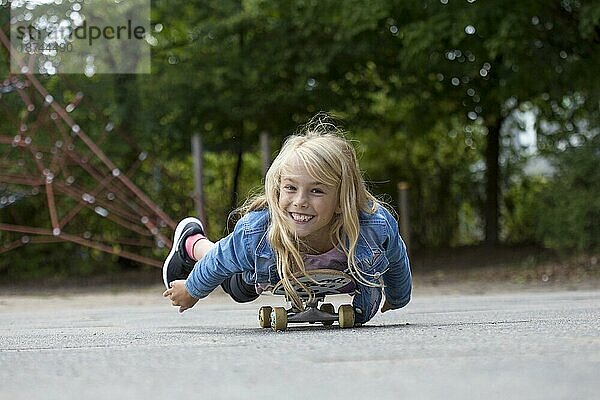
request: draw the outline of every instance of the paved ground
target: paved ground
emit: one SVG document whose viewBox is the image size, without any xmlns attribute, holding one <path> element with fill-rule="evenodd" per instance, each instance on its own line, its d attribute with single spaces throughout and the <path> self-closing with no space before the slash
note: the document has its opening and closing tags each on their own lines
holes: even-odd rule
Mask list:
<svg viewBox="0 0 600 400">
<path fill-rule="evenodd" d="M 160 295 L 160 287 L 129 293 L 29 297 L 0 295 L 0 399 L 161 399 L 174 398 L 223 399 L 320 399 L 597 399 L 600 388 L 600 291 L 511 292 L 482 295 L 436 294 L 436 290 L 416 292 L 412 303 L 403 310 L 379 315 L 367 326 L 346 330 L 316 326 L 293 328 L 286 332 L 277 333 L 258 328 L 256 314 L 260 304 L 281 305 L 281 298 L 263 297 L 259 303 L 238 305 L 221 296 L 214 296 L 200 303 L 192 310 L 180 315 Z"/>
</svg>

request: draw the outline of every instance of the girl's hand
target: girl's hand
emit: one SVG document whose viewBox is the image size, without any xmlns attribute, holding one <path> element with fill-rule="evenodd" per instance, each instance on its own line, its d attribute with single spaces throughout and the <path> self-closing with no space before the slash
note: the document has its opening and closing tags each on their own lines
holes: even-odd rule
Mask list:
<svg viewBox="0 0 600 400">
<path fill-rule="evenodd" d="M 387 300 L 386 299 L 381 309 L 381 313 L 383 313 L 392 309 L 390 304 L 389 304 Z"/>
<path fill-rule="evenodd" d="M 170 283 L 171 288 L 166 290 L 163 294 L 164 297 L 169 297 L 173 306 L 179 306 L 179 312 L 181 313 L 190 308 L 194 306 L 199 300 L 189 294 L 185 286 L 185 280 L 177 280 Z"/>
</svg>

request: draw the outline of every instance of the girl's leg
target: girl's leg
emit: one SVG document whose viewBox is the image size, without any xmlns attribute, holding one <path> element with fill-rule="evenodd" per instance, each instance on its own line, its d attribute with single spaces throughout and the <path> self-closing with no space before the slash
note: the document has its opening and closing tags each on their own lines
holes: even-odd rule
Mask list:
<svg viewBox="0 0 600 400">
<path fill-rule="evenodd" d="M 238 273 L 228 278 L 220 285 L 226 293 L 228 293 L 233 300 L 239 303 L 244 303 L 252 301 L 259 297 L 257 293 L 254 285 L 246 283 L 243 279 L 242 273 Z"/>
<path fill-rule="evenodd" d="M 193 236 L 204 237 L 204 229 L 200 220 L 193 217 L 187 217 L 178 223 L 175 230 L 173 238 L 173 245 L 163 265 L 163 281 L 168 290 L 172 281 L 186 279 L 189 274 L 197 261 L 191 257 L 190 252 L 186 247 L 187 239 Z"/>
<path fill-rule="evenodd" d="M 196 234 L 187 238 L 185 246 L 186 251 L 191 258 L 197 261 L 204 257 L 207 252 L 215 246 L 215 243 L 206 238 L 205 236 L 200 234 Z"/>
</svg>

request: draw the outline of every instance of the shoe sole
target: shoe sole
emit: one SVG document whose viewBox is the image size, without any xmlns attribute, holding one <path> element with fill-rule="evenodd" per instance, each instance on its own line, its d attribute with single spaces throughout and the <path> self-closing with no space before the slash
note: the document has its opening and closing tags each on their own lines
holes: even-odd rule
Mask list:
<svg viewBox="0 0 600 400">
<path fill-rule="evenodd" d="M 187 224 L 191 222 L 198 223 L 202 227 L 201 222 L 196 218 L 192 217 L 188 217 L 179 222 L 176 228 L 173 239 L 173 244 L 170 252 L 165 261 L 163 265 L 163 281 L 167 289 L 169 289 L 169 283 L 167 279 L 168 266 L 172 258 L 177 250 L 177 244 L 184 228 Z"/>
</svg>

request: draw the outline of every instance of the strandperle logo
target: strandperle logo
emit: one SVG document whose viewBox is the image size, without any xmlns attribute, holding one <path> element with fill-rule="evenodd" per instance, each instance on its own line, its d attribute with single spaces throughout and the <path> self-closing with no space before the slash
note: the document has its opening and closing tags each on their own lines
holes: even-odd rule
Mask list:
<svg viewBox="0 0 600 400">
<path fill-rule="evenodd" d="M 150 28 L 150 0 L 52 0 L 24 1 L 11 2 L 11 73 L 32 73 L 49 74 L 72 73 L 89 75 L 111 73 L 150 73 L 150 48 L 157 43 Z"/>
<path fill-rule="evenodd" d="M 87 21 L 84 20 L 82 25 L 75 28 L 66 28 L 55 25 L 43 30 L 38 29 L 30 24 L 27 26 L 17 25 L 17 40 L 21 41 L 27 39 L 34 43 L 44 43 L 48 38 L 55 42 L 60 40 L 71 42 L 75 39 L 86 39 L 91 47 L 94 40 L 105 39 L 109 40 L 114 39 L 121 40 L 144 39 L 146 34 L 146 29 L 142 26 L 133 26 L 132 21 L 128 19 L 126 25 L 114 27 L 110 26 L 101 27 L 90 25 L 88 28 Z"/>
</svg>

